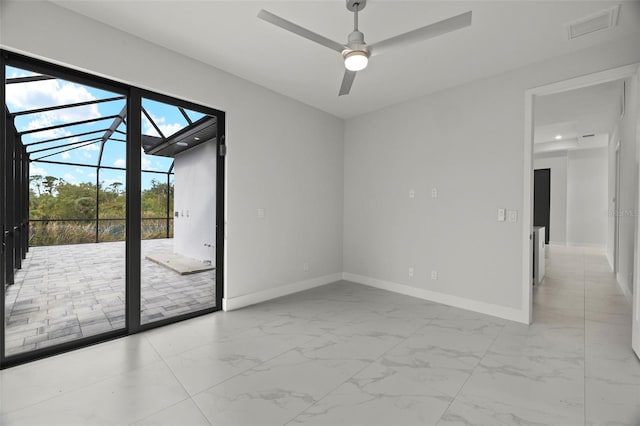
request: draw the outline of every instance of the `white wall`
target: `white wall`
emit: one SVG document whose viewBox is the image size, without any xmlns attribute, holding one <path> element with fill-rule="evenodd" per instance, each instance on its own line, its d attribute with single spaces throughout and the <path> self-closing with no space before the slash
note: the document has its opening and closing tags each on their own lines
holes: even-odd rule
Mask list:
<svg viewBox="0 0 640 426">
<path fill-rule="evenodd" d="M 1 2 L 0 46 L 227 111 L 228 142 L 226 203 L 227 233 L 226 297 L 233 298 L 251 294 L 275 294 L 287 284 L 326 282 L 345 271 L 349 277 L 378 285 L 398 284 L 397 289 L 501 316 L 524 321 L 522 302 L 522 249 L 524 242 L 520 223 L 496 222 L 496 209 L 503 207 L 522 211 L 523 172 L 533 165 L 523 163 L 524 91 L 533 87 L 626 64 L 640 62 L 637 36 L 423 97 L 343 122 L 339 119 L 211 67 L 45 2 Z M 256 208 L 264 208 L 267 216 L 261 220 L 256 217 Z M 431 269 L 439 272 L 438 281 L 429 280 Z M 429 198 L 433 186 L 439 189 L 438 199 Z M 409 265 L 416 268 L 414 278 L 406 276 Z M 418 197 L 410 201 L 407 195 L 411 187 Z M 310 272 L 303 271 L 302 263 L 309 262 Z"/>
<path fill-rule="evenodd" d="M 534 157 L 534 169 L 550 169 L 550 229 L 545 231 L 549 232 L 549 243 L 565 245 L 567 242 L 567 156 L 566 151 L 543 154 L 536 154 Z"/>
<path fill-rule="evenodd" d="M 603 148 L 593 149 L 565 151 L 543 154 L 535 154 L 534 159 L 534 169 L 551 168 L 550 243 L 574 246 L 595 247 L 605 249 L 607 245 L 608 215 L 608 148 Z"/>
<path fill-rule="evenodd" d="M 608 152 L 606 147 L 596 149 L 568 151 L 567 184 L 567 225 L 568 245 L 595 247 L 605 249 L 607 244 L 608 208 Z"/>
<path fill-rule="evenodd" d="M 318 283 L 335 280 L 342 270 L 343 156 L 343 123 L 340 119 L 209 66 L 44 1 L 13 2 L 3 0 L 0 4 L 0 43 L 2 47 L 191 101 L 227 112 L 226 207 L 227 235 L 225 279 L 225 297 L 231 299 L 250 294 L 270 296 L 282 289 L 299 288 L 299 284 Z M 264 220 L 257 219 L 257 208 L 265 208 L 266 216 Z M 302 269 L 303 262 L 309 262 L 309 272 Z"/>
<path fill-rule="evenodd" d="M 524 234 L 520 223 L 497 222 L 497 208 L 515 209 L 522 213 L 523 172 L 533 165 L 523 163 L 524 94 L 527 89 L 578 76 L 640 61 L 639 39 L 635 37 L 590 49 L 487 79 L 460 86 L 348 120 L 345 131 L 345 168 L 344 267 L 347 277 L 522 321 L 528 321 L 524 314 L 522 279 Z M 439 197 L 432 200 L 429 192 L 438 187 Z M 438 270 L 438 280 L 430 280 L 430 270 Z M 407 195 L 410 188 L 416 189 L 416 198 L 411 200 Z M 410 266 L 415 267 L 415 276 L 410 278 L 406 272 Z"/>
<path fill-rule="evenodd" d="M 614 256 L 616 240 L 615 231 L 615 212 L 616 208 L 614 200 L 616 196 L 616 149 L 619 139 L 619 123 L 616 123 L 610 134 L 608 146 L 608 213 L 607 236 L 607 242 L 606 255 L 610 266 L 612 270 L 616 269 Z"/>
<path fill-rule="evenodd" d="M 177 155 L 174 162 L 174 211 L 178 212 L 179 216 L 174 218 L 174 252 L 197 260 L 210 261 L 215 265 L 216 222 L 216 171 L 217 149 L 215 139 L 194 147 Z"/>
<path fill-rule="evenodd" d="M 638 198 L 637 190 L 638 174 L 636 131 L 638 111 L 638 83 L 636 78 L 626 80 L 626 98 L 625 113 L 616 130 L 619 136 L 620 144 L 620 191 L 619 210 L 615 213 L 619 215 L 619 230 L 620 242 L 619 246 L 620 254 L 618 265 L 619 269 L 617 277 L 619 282 L 625 291 L 632 292 L 633 286 L 635 257 L 634 244 L 636 229 Z"/>
</svg>

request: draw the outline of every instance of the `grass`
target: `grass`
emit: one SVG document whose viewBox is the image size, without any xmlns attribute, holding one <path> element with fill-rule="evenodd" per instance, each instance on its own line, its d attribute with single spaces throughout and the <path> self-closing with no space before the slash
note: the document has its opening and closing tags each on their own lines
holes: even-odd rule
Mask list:
<svg viewBox="0 0 640 426">
<path fill-rule="evenodd" d="M 29 246 L 45 246 L 90 243 L 96 243 L 96 221 L 48 221 L 46 222 L 30 222 Z M 98 228 L 98 242 L 124 241 L 126 234 L 125 220 L 100 220 Z M 143 219 L 141 227 L 141 239 L 154 239 L 167 238 L 166 227 L 166 219 Z M 171 219 L 170 223 L 169 238 L 173 238 L 173 222 Z"/>
</svg>

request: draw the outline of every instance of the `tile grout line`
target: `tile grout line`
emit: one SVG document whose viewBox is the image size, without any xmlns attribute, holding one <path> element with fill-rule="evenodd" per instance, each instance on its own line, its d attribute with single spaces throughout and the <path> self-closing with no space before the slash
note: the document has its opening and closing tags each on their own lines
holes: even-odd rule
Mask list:
<svg viewBox="0 0 640 426">
<path fill-rule="evenodd" d="M 129 422 L 129 426 L 157 414 L 162 411 L 175 406 L 191 398 L 191 396 L 180 380 L 178 378 L 171 368 L 167 362 L 150 340 L 143 334 L 144 339 L 158 356 L 162 362 L 169 371 L 173 377 L 179 383 L 181 388 L 187 395 L 186 399 L 182 399 L 174 404 L 169 405 L 161 408 L 161 409 L 141 418 L 137 419 L 132 422 Z M 198 405 L 194 401 L 194 404 L 210 425 L 209 419 L 204 414 Z"/>
<path fill-rule="evenodd" d="M 406 337 L 397 343 L 381 354 L 377 358 L 373 360 L 332 389 L 327 392 L 310 405 L 304 408 L 285 423 L 283 423 L 283 426 L 286 426 L 296 419 L 302 414 L 310 408 L 314 406 L 335 391 L 340 387 L 356 376 L 361 372 L 375 363 L 379 360 L 384 356 L 416 334 L 419 330 L 430 324 L 433 319 L 429 319 L 424 325 L 419 326 L 411 333 Z M 360 318 L 370 313 L 363 313 L 363 314 L 357 318 Z"/>
<path fill-rule="evenodd" d="M 502 334 L 507 324 L 505 323 L 500 331 L 496 335 L 490 345 L 487 346 L 487 348 L 478 362 L 464 382 L 461 386 L 458 391 L 449 404 L 436 423 L 439 423 L 442 419 L 447 413 L 453 404 L 457 399 L 468 382 L 481 364 L 483 360 L 487 355 L 497 340 Z"/>
<path fill-rule="evenodd" d="M 145 417 L 146 418 L 158 413 L 163 410 L 189 399 L 193 402 L 209 424 L 212 424 L 208 418 L 201 409 L 199 405 L 193 400 L 193 397 L 209 390 L 250 370 L 266 363 L 277 357 L 278 357 L 294 349 L 294 348 L 287 349 L 262 362 L 237 373 L 222 381 L 193 395 L 191 395 L 177 376 L 171 367 L 166 361 L 165 357 L 160 353 L 151 340 L 144 336 L 143 336 L 159 357 L 167 367 L 176 380 L 186 393 L 188 397 L 176 403 L 155 412 Z M 215 340 L 214 341 L 197 346 L 198 347 L 191 348 L 181 352 L 169 355 L 169 357 L 178 356 L 185 353 L 202 347 L 220 342 Z M 319 336 L 314 336 L 301 344 L 304 344 L 316 338 L 324 336 L 329 333 L 325 333 Z M 135 421 L 144 420 L 144 418 L 142 418 Z M 217 313 L 213 313 L 209 315 L 214 315 Z M 274 322 L 278 320 L 275 318 Z"/>
<path fill-rule="evenodd" d="M 77 387 L 63 392 L 60 392 L 52 396 L 45 398 L 41 400 L 16 409 L 0 412 L 0 415 L 5 414 L 9 414 L 24 410 L 42 404 L 51 400 L 67 394 L 85 389 L 92 386 L 96 385 L 123 375 L 128 374 L 147 367 L 151 366 L 155 364 L 159 364 L 162 360 L 158 360 L 140 366 L 133 369 L 119 372 L 108 377 L 104 377 L 95 381 Z M 61 355 L 71 354 L 74 352 L 70 352 Z"/>
<path fill-rule="evenodd" d="M 416 335 L 419 330 L 425 327 L 431 323 L 435 319 L 429 319 L 425 324 L 418 327 L 410 334 L 395 345 L 394 345 L 384 352 L 377 358 L 361 368 L 344 381 L 340 383 L 335 387 L 324 394 L 320 398 L 310 405 L 306 407 L 296 414 L 289 420 L 285 423 L 283 423 L 283 426 L 287 426 L 298 417 L 310 408 L 314 406 L 339 388 L 361 372 L 375 363 L 391 351 L 406 341 L 411 337 Z"/>
<path fill-rule="evenodd" d="M 191 400 L 201 414 L 211 426 L 211 422 L 209 420 L 192 398 L 190 394 L 168 364 L 163 356 L 159 353 L 157 349 L 147 337 L 143 336 L 146 342 L 151 346 L 153 350 L 158 356 L 162 362 L 167 368 L 176 381 L 184 391 L 187 396 L 186 398 L 176 402 L 176 403 L 166 406 L 142 418 L 136 419 L 128 424 L 131 425 L 157 414 L 166 409 L 170 408 L 187 400 Z"/>
<path fill-rule="evenodd" d="M 299 416 L 325 398 L 331 393 L 337 389 L 348 381 L 363 370 L 371 365 L 389 351 L 386 351 L 375 360 L 366 365 L 357 371 L 348 378 L 326 393 L 320 397 L 320 398 L 304 408 L 294 415 L 285 423 L 283 423 L 283 426 L 287 425 L 293 421 Z M 365 317 L 367 315 L 371 312 L 363 312 L 362 315 L 359 315 L 355 318 L 348 324 L 344 325 L 338 328 L 347 327 L 354 324 L 358 320 Z M 323 334 L 310 339 L 303 344 L 307 343 L 317 338 L 323 337 L 332 333 L 328 331 Z M 297 349 L 300 345 L 296 346 L 296 347 L 283 352 L 279 355 L 270 359 L 270 360 L 293 350 Z M 396 345 L 389 349 L 390 350 L 394 348 L 405 340 L 409 338 L 409 336 Z M 263 363 L 258 365 L 265 364 Z"/>
<path fill-rule="evenodd" d="M 164 410 L 174 407 L 188 400 L 193 400 L 189 397 L 186 398 L 179 401 L 169 405 L 142 418 L 137 419 L 134 421 L 128 423 L 129 426 L 132 426 L 161 412 Z M 207 417 L 203 415 L 203 416 L 207 423 L 211 426 L 212 424 L 208 419 Z M 194 404 L 202 415 L 202 412 L 195 402 L 194 403 Z"/>
<path fill-rule="evenodd" d="M 321 335 L 312 337 L 308 340 L 292 348 L 286 349 L 270 358 L 260 363 L 250 367 L 227 378 L 191 396 L 188 391 L 189 397 L 203 414 L 209 423 L 212 424 L 208 417 L 203 413 L 199 405 L 192 399 L 196 396 L 207 392 L 212 389 L 221 385 L 249 371 L 265 364 L 273 360 L 274 359 L 294 350 L 300 346 L 305 344 L 317 338 L 330 334 L 327 332 Z M 173 372 L 170 366 L 169 369 Z M 178 381 L 182 384 L 178 378 Z"/>
</svg>

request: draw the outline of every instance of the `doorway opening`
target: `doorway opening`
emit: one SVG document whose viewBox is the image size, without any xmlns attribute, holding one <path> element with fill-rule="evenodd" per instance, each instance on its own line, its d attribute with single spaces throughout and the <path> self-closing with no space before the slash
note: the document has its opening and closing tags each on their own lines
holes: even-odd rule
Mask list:
<svg viewBox="0 0 640 426">
<path fill-rule="evenodd" d="M 526 91 L 526 122 L 525 155 L 528 168 L 525 172 L 525 211 L 524 230 L 529 237 L 533 225 L 534 199 L 533 179 L 535 169 L 550 169 L 550 234 L 547 276 L 540 287 L 534 290 L 530 283 L 531 266 L 527 268 L 526 277 L 523 281 L 523 302 L 528 309 L 529 322 L 547 321 L 549 311 L 557 310 L 553 314 L 572 313 L 561 320 L 568 320 L 573 316 L 575 326 L 604 340 L 616 335 L 629 337 L 637 328 L 633 310 L 637 310 L 636 296 L 631 304 L 631 287 L 638 284 L 633 272 L 636 261 L 638 181 L 636 158 L 638 140 L 636 136 L 638 95 L 638 64 L 573 79 Z M 527 241 L 524 261 L 530 263 L 532 249 Z M 628 109 L 633 111 L 631 115 L 624 113 Z"/>
</svg>

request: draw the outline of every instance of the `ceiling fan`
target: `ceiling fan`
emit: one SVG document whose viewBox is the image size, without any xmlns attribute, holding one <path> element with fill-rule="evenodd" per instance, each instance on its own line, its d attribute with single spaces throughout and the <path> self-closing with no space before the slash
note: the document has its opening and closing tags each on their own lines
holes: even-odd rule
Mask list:
<svg viewBox="0 0 640 426">
<path fill-rule="evenodd" d="M 366 0 L 346 0 L 346 8 L 354 13 L 354 31 L 350 33 L 346 44 L 339 43 L 311 31 L 263 9 L 256 15 L 261 19 L 300 36 L 341 53 L 346 69 L 339 92 L 339 96 L 350 94 L 349 93 L 357 72 L 366 68 L 369 58 L 395 48 L 400 48 L 466 27 L 471 25 L 472 17 L 471 11 L 431 24 L 385 40 L 369 45 L 365 43 L 363 33 L 358 30 L 358 12 L 364 9 L 366 5 Z"/>
</svg>

